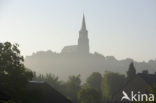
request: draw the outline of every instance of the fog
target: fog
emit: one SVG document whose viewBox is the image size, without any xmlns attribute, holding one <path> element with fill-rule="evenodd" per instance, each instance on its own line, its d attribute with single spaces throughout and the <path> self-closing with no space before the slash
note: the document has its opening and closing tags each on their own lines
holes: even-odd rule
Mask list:
<svg viewBox="0 0 156 103">
<path fill-rule="evenodd" d="M 103 74 L 106 71 L 118 72 L 119 73 L 124 74 L 127 72 L 130 62 L 132 62 L 133 60 L 137 72 L 142 72 L 143 70 L 147 70 L 152 73 L 153 72 L 155 72 L 156 65 L 156 61 L 154 60 L 152 60 L 148 62 L 138 62 L 134 60 L 130 59 L 119 60 L 115 59 L 116 58 L 112 56 L 108 56 L 104 57 L 103 55 L 96 52 L 94 54 L 82 55 L 78 54 L 58 53 L 53 52 L 49 50 L 50 51 L 41 51 L 34 53 L 30 56 L 27 56 L 25 59 L 25 64 L 27 68 L 31 68 L 34 71 L 39 74 L 39 73 L 43 74 L 47 73 L 51 73 L 56 75 L 59 76 L 60 79 L 65 80 L 71 75 L 76 75 L 80 74 L 83 81 L 93 72 L 99 72 Z"/>
</svg>

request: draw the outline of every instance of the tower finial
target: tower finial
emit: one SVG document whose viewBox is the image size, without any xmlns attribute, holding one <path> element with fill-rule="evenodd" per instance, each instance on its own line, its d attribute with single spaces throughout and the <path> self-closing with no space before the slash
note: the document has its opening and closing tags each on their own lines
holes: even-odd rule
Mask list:
<svg viewBox="0 0 156 103">
<path fill-rule="evenodd" d="M 83 17 L 81 30 L 86 30 L 86 26 L 84 13 L 83 12 Z"/>
</svg>

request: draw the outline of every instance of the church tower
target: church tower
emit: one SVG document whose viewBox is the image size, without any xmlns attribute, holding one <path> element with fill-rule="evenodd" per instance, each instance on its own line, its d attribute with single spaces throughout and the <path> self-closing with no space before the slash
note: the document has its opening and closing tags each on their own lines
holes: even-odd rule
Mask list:
<svg viewBox="0 0 156 103">
<path fill-rule="evenodd" d="M 89 54 L 89 45 L 88 32 L 86 28 L 85 18 L 84 14 L 83 16 L 82 25 L 80 31 L 79 32 L 78 45 L 78 52 L 82 54 Z"/>
</svg>

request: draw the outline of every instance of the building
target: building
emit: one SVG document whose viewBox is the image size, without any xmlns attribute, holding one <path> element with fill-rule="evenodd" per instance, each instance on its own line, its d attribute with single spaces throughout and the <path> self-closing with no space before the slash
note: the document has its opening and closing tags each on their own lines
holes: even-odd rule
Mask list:
<svg viewBox="0 0 156 103">
<path fill-rule="evenodd" d="M 27 86 L 27 95 L 32 98 L 31 99 L 30 101 L 25 100 L 29 103 L 73 103 L 69 100 L 63 95 L 56 90 L 46 83 L 41 81 L 30 81 Z"/>
<path fill-rule="evenodd" d="M 75 53 L 78 54 L 76 53 L 81 54 L 89 54 L 89 45 L 88 32 L 86 28 L 85 18 L 84 14 L 83 16 L 82 25 L 80 30 L 79 33 L 78 44 L 76 45 L 65 46 L 62 50 L 61 54 L 62 53 Z"/>
<path fill-rule="evenodd" d="M 152 74 L 149 74 L 147 70 L 144 71 L 142 73 L 138 73 L 134 78 L 135 79 L 133 79 L 126 84 L 118 93 L 113 96 L 112 101 L 117 102 L 121 102 L 121 98 L 123 97 L 123 90 L 126 94 L 127 93 L 128 96 L 131 96 L 132 91 L 135 95 L 136 94 L 140 95 L 141 98 L 141 94 L 146 94 L 148 95 L 153 92 L 151 91 L 156 88 L 155 85 L 156 87 L 156 73 Z M 125 100 L 123 101 L 125 102 L 129 102 L 131 101 Z M 136 96 L 137 98 L 139 97 L 137 96 Z"/>
</svg>

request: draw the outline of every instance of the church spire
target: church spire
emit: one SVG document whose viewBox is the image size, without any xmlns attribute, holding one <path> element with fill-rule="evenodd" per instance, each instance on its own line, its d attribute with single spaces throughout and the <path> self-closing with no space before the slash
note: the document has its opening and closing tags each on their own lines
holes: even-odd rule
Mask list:
<svg viewBox="0 0 156 103">
<path fill-rule="evenodd" d="M 89 54 L 89 45 L 88 32 L 86 29 L 85 17 L 83 13 L 83 16 L 81 30 L 79 32 L 78 47 L 78 51 L 82 54 Z"/>
<path fill-rule="evenodd" d="M 86 28 L 85 17 L 83 13 L 83 17 L 81 30 L 86 30 Z"/>
</svg>

